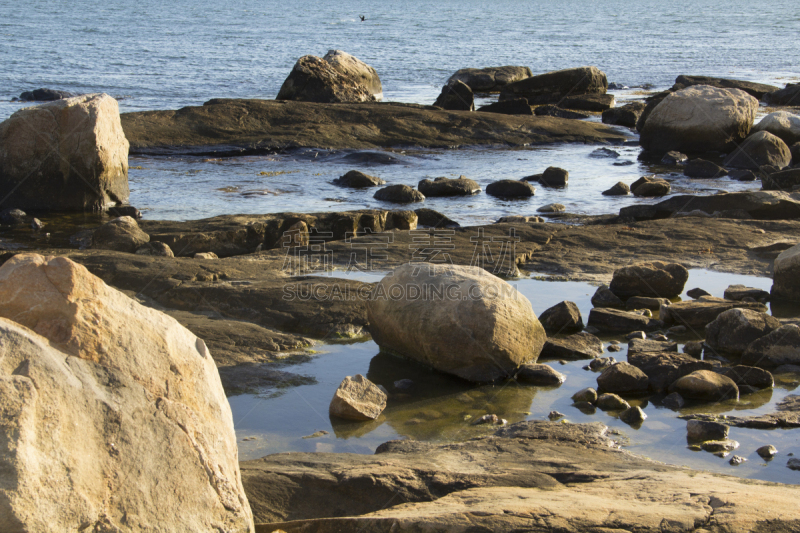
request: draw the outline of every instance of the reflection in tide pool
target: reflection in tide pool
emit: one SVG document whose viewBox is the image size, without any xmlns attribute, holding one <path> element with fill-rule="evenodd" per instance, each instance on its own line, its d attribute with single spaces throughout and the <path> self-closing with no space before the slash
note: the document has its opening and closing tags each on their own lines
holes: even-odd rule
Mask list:
<svg viewBox="0 0 800 533">
<path fill-rule="evenodd" d="M 599 421 L 620 432 L 627 449 L 661 461 L 745 477 L 792 483 L 798 483 L 797 473 L 785 467 L 788 453 L 800 454 L 800 430 L 758 430 L 731 428 L 730 437 L 742 444 L 736 453 L 749 461 L 735 468 L 724 459 L 705 452 L 693 452 L 686 447 L 686 422 L 676 416 L 695 412 L 734 413 L 738 416 L 773 412 L 776 404 L 800 385 L 800 376 L 793 374 L 777 375 L 774 389 L 743 396 L 740 400 L 715 404 L 689 404 L 677 413 L 661 406 L 662 394 L 630 398 L 629 403 L 642 407 L 649 418 L 637 430 L 619 421 L 617 412 L 583 413 L 572 406 L 571 395 L 582 388 L 596 385 L 596 373 L 582 369 L 589 361 L 547 362 L 568 377 L 562 387 L 535 387 L 510 381 L 491 385 L 476 385 L 432 370 L 416 363 L 381 354 L 373 341 L 326 345 L 308 361 L 291 368 L 292 372 L 314 376 L 318 383 L 288 389 L 280 396 L 267 399 L 254 395 L 230 396 L 238 439 L 255 439 L 240 442 L 240 459 L 245 460 L 285 451 L 316 451 L 372 453 L 378 445 L 388 440 L 402 438 L 441 442 L 460 441 L 491 433 L 492 427 L 472 425 L 472 421 L 483 414 L 494 413 L 511 423 L 527 420 L 545 420 L 552 410 L 560 411 L 571 423 Z M 360 373 L 389 391 L 388 407 L 377 421 L 359 423 L 330 419 L 327 406 L 343 377 Z M 531 302 L 537 314 L 565 299 L 576 302 L 585 318 L 591 307 L 590 298 L 596 288 L 586 283 L 520 279 L 512 282 Z M 770 279 L 692 270 L 686 288 L 702 287 L 719 297 L 729 284 L 739 283 L 769 289 Z M 754 452 L 764 444 L 774 444 L 781 453 L 773 460 L 767 463 Z M 624 345 L 623 351 L 612 354 L 617 360 L 627 360 Z M 303 438 L 321 430 L 329 433 L 315 438 Z M 395 383 L 405 379 L 413 381 L 411 388 Z"/>
</svg>

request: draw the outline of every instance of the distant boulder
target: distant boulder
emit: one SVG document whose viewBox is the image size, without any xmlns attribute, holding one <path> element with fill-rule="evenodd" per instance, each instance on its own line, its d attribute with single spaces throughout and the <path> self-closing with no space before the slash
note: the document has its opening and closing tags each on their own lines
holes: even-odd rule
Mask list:
<svg viewBox="0 0 800 533">
<path fill-rule="evenodd" d="M 420 192 L 407 185 L 399 184 L 384 187 L 375 193 L 374 198 L 380 200 L 395 203 L 410 203 L 424 201 L 425 196 Z"/>
<path fill-rule="evenodd" d="M 500 67 L 491 67 L 478 69 L 474 68 L 464 68 L 459 70 L 455 73 L 447 80 L 447 85 L 456 81 L 460 81 L 466 84 L 474 93 L 498 93 L 508 84 L 522 80 L 531 77 L 532 73 L 530 67 L 514 66 L 504 66 Z"/>
<path fill-rule="evenodd" d="M 70 92 L 45 88 L 42 88 L 31 91 L 22 92 L 19 98 L 20 101 L 35 102 L 43 102 L 71 98 L 79 95 Z"/>
<path fill-rule="evenodd" d="M 324 103 L 344 103 L 373 102 L 377 99 L 370 90 L 360 82 L 342 73 L 329 62 L 312 55 L 300 57 L 281 88 L 275 100 L 291 100 Z"/>
<path fill-rule="evenodd" d="M 332 181 L 334 184 L 342 187 L 359 188 L 363 188 L 379 186 L 385 184 L 386 182 L 378 177 L 372 176 L 356 170 L 352 170 Z"/>
<path fill-rule="evenodd" d="M 774 91 L 765 95 L 764 99 L 767 104 L 775 106 L 782 106 L 797 105 L 800 100 L 800 83 L 794 84 L 787 84 L 785 88 Z"/>
<path fill-rule="evenodd" d="M 757 124 L 753 128 L 753 132 L 766 131 L 782 139 L 786 144 L 790 146 L 796 143 L 800 142 L 800 116 L 784 111 L 778 111 L 767 115 Z"/>
<path fill-rule="evenodd" d="M 383 96 L 382 85 L 381 81 L 375 69 L 362 61 L 347 53 L 339 50 L 330 50 L 322 59 L 327 62 L 338 72 L 344 76 L 366 87 L 374 96 L 376 100 L 380 100 Z"/>
<path fill-rule="evenodd" d="M 451 179 L 444 177 L 438 177 L 433 180 L 427 179 L 421 180 L 418 185 L 418 190 L 427 197 L 469 196 L 479 193 L 481 189 L 478 183 L 463 176 L 457 179 Z"/>
<path fill-rule="evenodd" d="M 532 105 L 551 104 L 558 104 L 564 97 L 596 93 L 605 94 L 608 87 L 607 76 L 594 66 L 586 66 L 545 73 L 508 84 L 500 93 L 500 100 L 508 100 L 523 97 Z"/>
<path fill-rule="evenodd" d="M 474 111 L 474 96 L 472 90 L 465 84 L 459 81 L 455 81 L 444 86 L 440 94 L 433 105 L 442 109 L 448 110 Z"/>
<path fill-rule="evenodd" d="M 688 87 L 698 85 L 704 85 L 718 88 L 737 89 L 741 90 L 760 100 L 768 93 L 778 90 L 778 87 L 770 85 L 746 81 L 702 76 L 680 75 L 676 79 L 673 89 L 675 91 Z"/>
</svg>

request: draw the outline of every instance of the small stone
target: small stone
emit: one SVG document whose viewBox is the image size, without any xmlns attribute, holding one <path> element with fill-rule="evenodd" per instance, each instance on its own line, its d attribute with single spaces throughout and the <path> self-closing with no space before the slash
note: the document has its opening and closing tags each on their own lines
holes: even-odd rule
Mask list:
<svg viewBox="0 0 800 533">
<path fill-rule="evenodd" d="M 694 420 L 687 421 L 687 438 L 690 442 L 713 441 L 719 441 L 727 439 L 729 431 L 729 426 L 717 422 Z"/>
<path fill-rule="evenodd" d="M 635 331 L 625 336 L 626 340 L 641 339 L 646 339 L 647 337 L 646 333 L 643 331 Z"/>
<path fill-rule="evenodd" d="M 592 403 L 581 401 L 583 402 L 576 402 L 572 405 L 583 413 L 588 415 L 592 415 L 596 413 L 596 408 Z"/>
<path fill-rule="evenodd" d="M 652 340 L 654 340 L 660 342 L 667 342 L 669 341 L 668 337 L 662 334 L 657 334 L 653 336 L 652 335 Z"/>
<path fill-rule="evenodd" d="M 602 195 L 609 196 L 625 196 L 630 194 L 630 188 L 625 182 L 619 182 L 607 190 L 602 192 Z"/>
<path fill-rule="evenodd" d="M 566 207 L 562 204 L 556 203 L 552 203 L 538 208 L 536 212 L 549 213 L 560 213 L 565 211 Z"/>
<path fill-rule="evenodd" d="M 618 362 L 612 357 L 608 357 L 606 358 L 598 358 L 591 361 L 589 365 L 589 368 L 594 371 L 598 371 L 606 368 Z"/>
<path fill-rule="evenodd" d="M 518 381 L 540 386 L 559 386 L 566 380 L 566 376 L 556 371 L 548 365 L 542 364 L 533 364 L 529 363 L 521 365 L 515 377 Z"/>
<path fill-rule="evenodd" d="M 794 458 L 789 460 L 787 463 L 788 468 L 793 470 L 800 471 L 800 459 Z"/>
<path fill-rule="evenodd" d="M 598 396 L 597 392 L 593 387 L 588 387 L 575 393 L 571 398 L 575 402 L 587 402 L 593 404 L 597 402 Z"/>
<path fill-rule="evenodd" d="M 620 414 L 620 420 L 631 426 L 640 426 L 647 417 L 647 416 L 641 408 L 637 406 L 634 406 L 627 409 Z"/>
<path fill-rule="evenodd" d="M 694 299 L 698 299 L 703 296 L 710 296 L 712 295 L 703 289 L 699 288 L 695 288 L 686 292 L 687 296 L 688 296 Z"/>
<path fill-rule="evenodd" d="M 502 419 L 495 414 L 485 414 L 474 421 L 471 425 L 505 425 L 506 420 Z"/>
<path fill-rule="evenodd" d="M 701 444 L 701 448 L 706 451 L 714 453 L 717 452 L 727 452 L 735 450 L 739 447 L 739 442 L 732 440 L 726 439 L 724 440 L 718 440 L 706 441 Z"/>
<path fill-rule="evenodd" d="M 621 346 L 612 344 L 607 347 L 608 352 L 618 352 L 622 350 Z"/>
<path fill-rule="evenodd" d="M 684 398 L 708 401 L 739 400 L 739 390 L 734 381 L 727 377 L 709 370 L 698 370 L 678 379 L 669 386 L 669 392 L 679 392 Z"/>
<path fill-rule="evenodd" d="M 682 408 L 685 403 L 682 397 L 677 393 L 669 393 L 662 401 L 662 405 L 670 409 L 675 410 Z"/>
<path fill-rule="evenodd" d="M 766 445 L 757 449 L 756 452 L 758 455 L 767 460 L 772 459 L 776 454 L 777 456 L 778 450 L 772 445 Z"/>
<path fill-rule="evenodd" d="M 336 391 L 329 407 L 330 416 L 359 421 L 374 420 L 385 410 L 387 397 L 385 393 L 360 373 L 353 377 L 347 376 Z"/>
<path fill-rule="evenodd" d="M 601 285 L 592 297 L 591 302 L 594 307 L 601 308 L 625 308 L 625 303 L 609 289 L 609 287 L 605 285 Z"/>
<path fill-rule="evenodd" d="M 563 418 L 565 415 L 557 411 L 551 411 L 548 416 L 548 418 L 552 421 L 556 420 L 560 418 Z"/>
<path fill-rule="evenodd" d="M 622 410 L 630 408 L 629 403 L 616 394 L 608 393 L 599 396 L 597 400 L 596 406 L 603 410 Z"/>
<path fill-rule="evenodd" d="M 38 218 L 33 218 L 31 222 L 31 227 L 34 231 L 38 231 L 44 228 L 45 224 L 41 222 Z"/>
<path fill-rule="evenodd" d="M 303 436 L 302 439 L 307 439 L 318 438 L 329 434 L 329 432 L 324 430 L 320 430 L 313 433 L 309 435 Z"/>
<path fill-rule="evenodd" d="M 747 459 L 743 457 L 736 455 L 735 455 L 730 459 L 729 463 L 733 466 L 737 466 L 747 461 Z"/>
<path fill-rule="evenodd" d="M 218 259 L 218 255 L 213 252 L 199 252 L 194 254 L 193 258 L 196 259 Z"/>
<path fill-rule="evenodd" d="M 568 182 L 569 173 L 567 170 L 557 167 L 549 167 L 543 172 L 539 182 L 540 184 L 547 187 L 565 187 Z"/>
<path fill-rule="evenodd" d="M 683 349 L 685 353 L 691 356 L 696 357 L 700 357 L 703 351 L 704 343 L 703 341 L 690 341 L 685 344 Z"/>
<path fill-rule="evenodd" d="M 667 165 L 676 165 L 680 163 L 684 162 L 688 160 L 688 156 L 680 152 L 674 151 L 669 151 L 661 158 L 661 163 Z"/>
</svg>

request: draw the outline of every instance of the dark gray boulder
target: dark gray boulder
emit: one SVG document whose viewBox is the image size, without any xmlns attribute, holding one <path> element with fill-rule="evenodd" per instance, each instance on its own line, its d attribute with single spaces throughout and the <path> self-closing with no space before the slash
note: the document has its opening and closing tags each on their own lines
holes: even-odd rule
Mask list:
<svg viewBox="0 0 800 533">
<path fill-rule="evenodd" d="M 375 193 L 374 198 L 380 200 L 395 203 L 411 203 L 424 201 L 425 196 L 420 192 L 407 185 L 399 184 L 395 185 L 390 185 L 379 190 Z"/>
<path fill-rule="evenodd" d="M 500 180 L 489 184 L 486 188 L 486 193 L 492 196 L 507 198 L 515 198 L 532 197 L 535 193 L 535 188 L 527 182 L 514 180 Z"/>
<path fill-rule="evenodd" d="M 630 194 L 630 187 L 623 182 L 619 182 L 607 190 L 602 192 L 602 195 L 609 196 L 626 196 Z"/>
<path fill-rule="evenodd" d="M 424 226 L 436 228 L 451 228 L 460 227 L 459 223 L 452 220 L 447 216 L 432 209 L 426 208 L 419 208 L 414 211 L 418 218 L 418 223 L 420 226 Z"/>
<path fill-rule="evenodd" d="M 474 111 L 474 95 L 471 89 L 467 85 L 460 81 L 455 81 L 444 86 L 440 94 L 437 98 L 433 105 L 445 110 Z"/>
<path fill-rule="evenodd" d="M 653 262 L 642 263 L 620 268 L 614 271 L 609 289 L 620 298 L 625 299 L 635 296 L 643 296 L 655 298 L 671 298 L 680 295 L 683 291 L 689 275 L 688 270 L 679 263 Z"/>
<path fill-rule="evenodd" d="M 730 309 L 718 315 L 716 319 L 709 323 L 705 328 L 705 339 L 706 349 L 724 355 L 741 356 L 751 343 L 760 338 L 781 327 L 780 321 L 772 316 L 757 311 L 746 309 Z"/>
<path fill-rule="evenodd" d="M 607 124 L 623 126 L 630 128 L 635 128 L 640 116 L 647 105 L 643 102 L 634 102 L 626 105 L 605 110 L 602 114 L 602 122 Z"/>
<path fill-rule="evenodd" d="M 451 179 L 444 177 L 438 177 L 433 180 L 427 179 L 421 180 L 418 185 L 418 190 L 427 197 L 436 197 L 467 196 L 476 194 L 481 191 L 479 184 L 473 180 L 469 179 L 463 176 L 457 179 Z"/>
<path fill-rule="evenodd" d="M 542 174 L 539 180 L 540 184 L 547 187 L 565 187 L 568 183 L 569 173 L 567 170 L 557 167 L 550 166 Z"/>
<path fill-rule="evenodd" d="M 783 140 L 767 131 L 760 131 L 745 138 L 734 151 L 725 158 L 723 165 L 732 168 L 756 170 L 765 165 L 769 165 L 780 169 L 789 165 L 791 161 L 791 154 L 789 148 Z"/>
<path fill-rule="evenodd" d="M 458 81 L 465 83 L 474 93 L 496 93 L 501 91 L 506 85 L 531 77 L 532 73 L 530 67 L 516 66 L 500 66 L 502 67 L 472 68 L 464 68 L 457 71 L 447 80 L 448 84 Z"/>
<path fill-rule="evenodd" d="M 684 169 L 684 175 L 691 178 L 699 178 L 704 179 L 725 177 L 728 173 L 726 170 L 713 162 L 698 158 L 689 161 Z"/>
<path fill-rule="evenodd" d="M 641 393 L 648 391 L 648 378 L 646 374 L 634 366 L 626 362 L 619 362 L 606 369 L 597 377 L 598 391 L 614 393 Z"/>
<path fill-rule="evenodd" d="M 584 326 L 580 311 L 574 302 L 567 301 L 563 301 L 541 313 L 539 317 L 540 322 L 548 333 L 569 333 L 582 330 Z"/>
<path fill-rule="evenodd" d="M 516 99 L 496 102 L 488 105 L 483 106 L 477 109 L 477 111 L 503 114 L 510 115 L 534 115 L 533 109 L 525 98 L 518 98 Z"/>
<path fill-rule="evenodd" d="M 352 170 L 332 181 L 334 184 L 344 187 L 359 188 L 363 188 L 379 186 L 385 184 L 385 181 L 377 177 L 366 174 L 357 170 Z"/>
<path fill-rule="evenodd" d="M 589 333 L 582 332 L 564 337 L 548 337 L 540 354 L 540 359 L 546 359 L 557 360 L 566 359 L 570 360 L 579 359 L 592 359 L 603 355 L 603 344 L 600 339 Z"/>
<path fill-rule="evenodd" d="M 574 96 L 588 94 L 605 94 L 608 86 L 606 74 L 595 67 L 580 67 L 546 73 L 534 76 L 506 85 L 501 91 L 499 100 L 507 100 L 522 97 L 527 99 L 532 105 L 549 104 L 557 103 L 567 96 Z"/>
</svg>

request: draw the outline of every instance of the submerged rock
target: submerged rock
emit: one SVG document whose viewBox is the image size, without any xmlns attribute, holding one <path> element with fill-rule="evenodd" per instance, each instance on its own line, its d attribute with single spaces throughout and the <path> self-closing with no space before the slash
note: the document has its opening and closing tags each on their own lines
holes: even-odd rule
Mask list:
<svg viewBox="0 0 800 533">
<path fill-rule="evenodd" d="M 634 406 L 627 409 L 620 414 L 620 420 L 631 426 L 637 427 L 641 425 L 647 417 L 643 410 L 638 406 Z"/>
<path fill-rule="evenodd" d="M 530 197 L 534 196 L 536 189 L 527 182 L 507 179 L 493 182 L 486 187 L 486 193 L 492 196 L 504 198 L 517 198 Z"/>
<path fill-rule="evenodd" d="M 751 366 L 740 365 L 736 365 L 731 367 L 723 367 L 715 369 L 715 371 L 732 379 L 738 387 L 747 386 L 756 389 L 772 388 L 774 384 L 774 380 L 771 373 L 763 369 Z"/>
<path fill-rule="evenodd" d="M 41 88 L 30 91 L 26 91 L 20 94 L 19 100 L 29 102 L 45 102 L 72 98 L 78 96 L 77 94 L 71 92 L 46 88 Z"/>
<path fill-rule="evenodd" d="M 20 254 L 0 267 L 0 313 L 19 322 L 0 318 L 3 380 L 0 402 L 5 415 L 3 434 L 7 445 L 0 454 L 4 469 L 6 502 L 3 512 L 4 523 L 20 531 L 79 531 L 90 527 L 99 531 L 159 530 L 170 531 L 253 531 L 253 518 L 241 481 L 232 415 L 215 365 L 204 342 L 167 315 L 139 304 L 106 284 L 69 259 Z"/>
<path fill-rule="evenodd" d="M 699 85 L 680 90 L 665 97 L 650 113 L 641 131 L 640 142 L 644 150 L 660 155 L 672 150 L 690 153 L 715 151 L 726 152 L 732 144 L 741 142 L 748 134 L 752 126 L 759 101 L 739 89 L 723 89 Z"/>
<path fill-rule="evenodd" d="M 717 441 L 723 441 L 727 439 L 729 434 L 729 427 L 724 424 L 716 422 L 695 420 L 687 420 L 687 441 L 692 442 Z"/>
<path fill-rule="evenodd" d="M 335 392 L 329 407 L 329 415 L 336 417 L 350 420 L 361 421 L 374 420 L 382 413 L 386 406 L 387 395 L 361 374 L 357 374 L 355 377 L 347 376 Z"/>
<path fill-rule="evenodd" d="M 718 178 L 726 176 L 729 173 L 724 168 L 710 161 L 700 158 L 696 158 L 689 161 L 684 168 L 684 175 L 690 178 L 707 179 Z"/>
<path fill-rule="evenodd" d="M 609 196 L 625 196 L 630 194 L 630 187 L 623 182 L 619 182 L 607 190 L 602 192 L 602 195 Z"/>
<path fill-rule="evenodd" d="M 542 174 L 539 180 L 540 184 L 547 187 L 565 187 L 568 183 L 569 173 L 567 170 L 557 167 L 550 166 Z"/>
<path fill-rule="evenodd" d="M 596 406 L 600 409 L 605 411 L 610 410 L 622 410 L 630 408 L 629 403 L 616 394 L 610 393 L 604 393 L 599 396 L 596 401 Z"/>
<path fill-rule="evenodd" d="M 539 386 L 557 386 L 562 384 L 566 380 L 566 376 L 558 372 L 548 365 L 542 364 L 533 364 L 530 363 L 521 365 L 515 376 L 517 381 Z"/>
<path fill-rule="evenodd" d="M 517 98 L 517 99 L 495 102 L 491 104 L 483 106 L 477 109 L 477 111 L 512 115 L 534 115 L 533 109 L 525 98 Z"/>
<path fill-rule="evenodd" d="M 575 402 L 587 402 L 591 404 L 595 404 L 598 399 L 598 395 L 596 390 L 590 386 L 575 393 L 571 398 Z"/>
<path fill-rule="evenodd" d="M 491 381 L 512 375 L 521 363 L 535 363 L 546 339 L 544 329 L 534 314 L 529 301 L 506 282 L 478 267 L 451 266 L 444 268 L 431 265 L 407 264 L 400 267 L 376 285 L 366 305 L 371 334 L 381 350 L 407 357 L 471 381 Z M 434 301 L 433 290 L 446 295 L 441 301 Z"/>
<path fill-rule="evenodd" d="M 652 177 L 654 176 L 644 176 L 630 185 L 630 190 L 635 196 L 646 197 L 654 197 L 663 196 L 669 194 L 671 190 L 671 186 L 669 182 L 663 179 Z"/>
<path fill-rule="evenodd" d="M 357 170 L 352 170 L 332 181 L 334 184 L 343 187 L 360 188 L 373 187 L 383 185 L 387 182 L 377 177 L 366 174 Z"/>
<path fill-rule="evenodd" d="M 129 144 L 122 129 L 117 101 L 105 94 L 91 94 L 51 102 L 37 106 L 20 109 L 0 124 L 0 189 L 6 191 L 2 203 L 22 209 L 69 211 L 102 211 L 114 205 L 126 203 L 129 197 L 128 174 L 128 154 Z"/>
<path fill-rule="evenodd" d="M 469 196 L 479 193 L 481 189 L 478 183 L 463 176 L 457 179 L 451 179 L 444 177 L 438 177 L 433 180 L 427 179 L 421 180 L 418 185 L 418 190 L 427 197 Z"/>
</svg>

